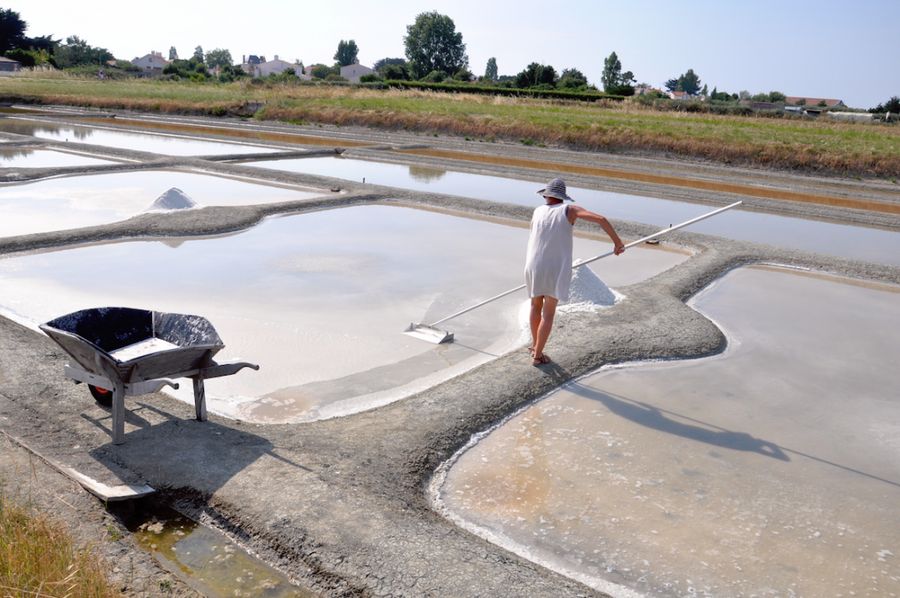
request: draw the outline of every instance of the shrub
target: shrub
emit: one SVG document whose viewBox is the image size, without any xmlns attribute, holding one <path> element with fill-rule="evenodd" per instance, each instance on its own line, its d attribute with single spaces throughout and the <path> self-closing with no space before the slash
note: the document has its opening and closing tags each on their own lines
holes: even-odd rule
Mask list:
<svg viewBox="0 0 900 598">
<path fill-rule="evenodd" d="M 432 71 L 427 75 L 420 80 L 420 82 L 431 83 L 440 83 L 447 79 L 448 75 L 445 71 Z"/>
<path fill-rule="evenodd" d="M 366 83 L 381 82 L 382 78 L 377 75 L 378 74 L 365 74 L 360 77 L 360 83 Z"/>
<path fill-rule="evenodd" d="M 407 70 L 403 65 L 393 64 L 385 64 L 380 71 L 382 76 L 385 80 L 389 79 L 396 80 L 409 80 L 409 75 Z"/>
</svg>

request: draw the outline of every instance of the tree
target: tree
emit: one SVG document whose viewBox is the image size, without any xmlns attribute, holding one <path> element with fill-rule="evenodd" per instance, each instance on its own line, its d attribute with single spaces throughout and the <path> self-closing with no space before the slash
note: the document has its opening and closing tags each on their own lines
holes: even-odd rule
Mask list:
<svg viewBox="0 0 900 598">
<path fill-rule="evenodd" d="M 409 80 L 409 74 L 405 66 L 406 65 L 390 64 L 383 65 L 379 71 L 384 79 L 389 80 Z"/>
<path fill-rule="evenodd" d="M 555 69 L 549 65 L 544 65 L 534 62 L 528 65 L 525 69 L 516 75 L 515 82 L 516 87 L 522 89 L 526 89 L 543 85 L 555 87 L 557 80 L 557 75 Z"/>
<path fill-rule="evenodd" d="M 633 84 L 635 81 L 632 71 L 622 72 L 622 65 L 615 52 L 612 52 L 610 56 L 604 60 L 604 69 L 601 78 L 604 90 L 607 93 L 618 95 L 634 95 L 634 89 Z"/>
<path fill-rule="evenodd" d="M 352 39 L 348 41 L 340 40 L 336 53 L 335 53 L 334 58 L 340 66 L 347 66 L 353 64 L 357 59 L 359 50 L 355 41 Z"/>
<path fill-rule="evenodd" d="M 339 68 L 335 68 L 326 66 L 321 64 L 313 66 L 309 72 L 312 77 L 320 79 L 326 79 L 330 75 L 339 75 Z"/>
<path fill-rule="evenodd" d="M 377 61 L 373 64 L 372 69 L 376 71 L 381 72 L 384 67 L 388 65 L 393 65 L 398 66 L 405 67 L 407 63 L 404 58 L 384 58 Z"/>
<path fill-rule="evenodd" d="M 562 89 L 577 90 L 586 88 L 588 84 L 586 76 L 578 69 L 573 68 L 571 69 L 564 69 L 561 74 L 557 83 L 557 88 Z"/>
<path fill-rule="evenodd" d="M 66 38 L 66 43 L 58 48 L 55 54 L 55 59 L 59 68 L 70 68 L 84 65 L 95 64 L 104 64 L 106 61 L 114 59 L 113 54 L 104 48 L 95 48 L 89 45 L 85 40 L 73 35 L 73 36 Z"/>
<path fill-rule="evenodd" d="M 694 73 L 692 69 L 688 69 L 686 73 L 682 74 L 678 79 L 671 79 L 665 82 L 666 88 L 670 91 L 676 91 L 688 93 L 692 96 L 697 94 L 701 90 L 699 77 Z"/>
<path fill-rule="evenodd" d="M 697 94 L 700 90 L 700 78 L 694 73 L 692 69 L 688 69 L 688 71 L 679 78 L 679 85 L 681 90 L 693 96 Z"/>
<path fill-rule="evenodd" d="M 888 112 L 896 114 L 900 113 L 900 97 L 896 96 L 892 96 L 888 101 L 883 104 L 879 103 L 876 107 L 870 110 L 870 112 L 879 113 L 886 113 Z"/>
<path fill-rule="evenodd" d="M 495 57 L 490 57 L 487 62 L 485 71 L 484 78 L 489 81 L 497 81 L 498 75 L 498 68 L 497 63 Z"/>
<path fill-rule="evenodd" d="M 20 17 L 18 12 L 8 9 L 0 9 L 0 56 L 7 51 L 23 47 L 25 40 L 24 35 L 27 25 Z"/>
<path fill-rule="evenodd" d="M 194 51 L 193 58 L 196 58 L 198 63 L 204 63 L 204 53 L 202 48 L 203 47 L 198 45 L 195 49 Z"/>
<path fill-rule="evenodd" d="M 206 53 L 205 62 L 210 69 L 220 69 L 226 65 L 233 65 L 233 60 L 229 50 L 217 48 Z"/>
<path fill-rule="evenodd" d="M 168 60 L 172 61 L 178 58 L 178 54 L 176 48 L 172 45 L 169 50 L 168 56 Z"/>
<path fill-rule="evenodd" d="M 456 31 L 454 22 L 449 17 L 434 11 L 429 13 L 422 13 L 417 16 L 414 24 L 407 26 L 407 34 L 404 38 L 405 53 L 408 60 L 411 73 L 417 78 L 421 78 L 434 71 L 444 71 L 452 76 L 461 69 L 468 66 L 468 57 L 465 53 L 466 46 L 462 41 L 462 34 Z"/>
</svg>

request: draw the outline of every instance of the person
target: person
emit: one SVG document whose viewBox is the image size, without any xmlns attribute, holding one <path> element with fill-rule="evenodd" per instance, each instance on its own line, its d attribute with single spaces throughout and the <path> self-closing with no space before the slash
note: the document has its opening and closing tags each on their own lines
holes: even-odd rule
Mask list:
<svg viewBox="0 0 900 598">
<path fill-rule="evenodd" d="M 527 249 L 525 269 L 526 286 L 531 300 L 529 321 L 533 342 L 531 349 L 533 365 L 537 366 L 550 363 L 550 358 L 543 351 L 552 329 L 556 309 L 559 301 L 567 302 L 572 275 L 573 231 L 575 222 L 579 218 L 599 225 L 613 241 L 615 248 L 614 253 L 619 256 L 624 250 L 624 245 L 615 230 L 605 217 L 573 204 L 568 206 L 565 201 L 575 201 L 567 195 L 565 182 L 556 177 L 537 193 L 545 198 L 546 204 L 535 209 L 531 222 L 531 230 Z"/>
</svg>

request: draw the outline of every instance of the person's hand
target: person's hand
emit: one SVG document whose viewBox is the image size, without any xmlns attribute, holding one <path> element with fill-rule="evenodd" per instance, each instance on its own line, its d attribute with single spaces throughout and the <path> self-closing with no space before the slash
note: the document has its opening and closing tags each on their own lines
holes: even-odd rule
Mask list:
<svg viewBox="0 0 900 598">
<path fill-rule="evenodd" d="M 625 251 L 625 247 L 624 246 L 621 242 L 616 244 L 614 252 L 615 255 L 619 255 Z"/>
</svg>

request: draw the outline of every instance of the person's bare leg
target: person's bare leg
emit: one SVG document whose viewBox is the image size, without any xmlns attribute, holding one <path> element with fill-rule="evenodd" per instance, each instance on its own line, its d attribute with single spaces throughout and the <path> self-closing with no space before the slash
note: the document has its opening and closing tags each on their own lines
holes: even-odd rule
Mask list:
<svg viewBox="0 0 900 598">
<path fill-rule="evenodd" d="M 541 320 L 541 312 L 542 312 L 544 296 L 531 298 L 531 305 L 529 317 L 529 323 L 533 341 L 532 343 L 531 352 L 534 353 L 534 350 L 537 344 L 538 330 Z"/>
<path fill-rule="evenodd" d="M 535 338 L 533 358 L 533 363 L 545 363 L 543 350 L 551 332 L 558 303 L 558 299 L 549 296 L 545 296 L 540 314 L 540 320 Z"/>
</svg>

